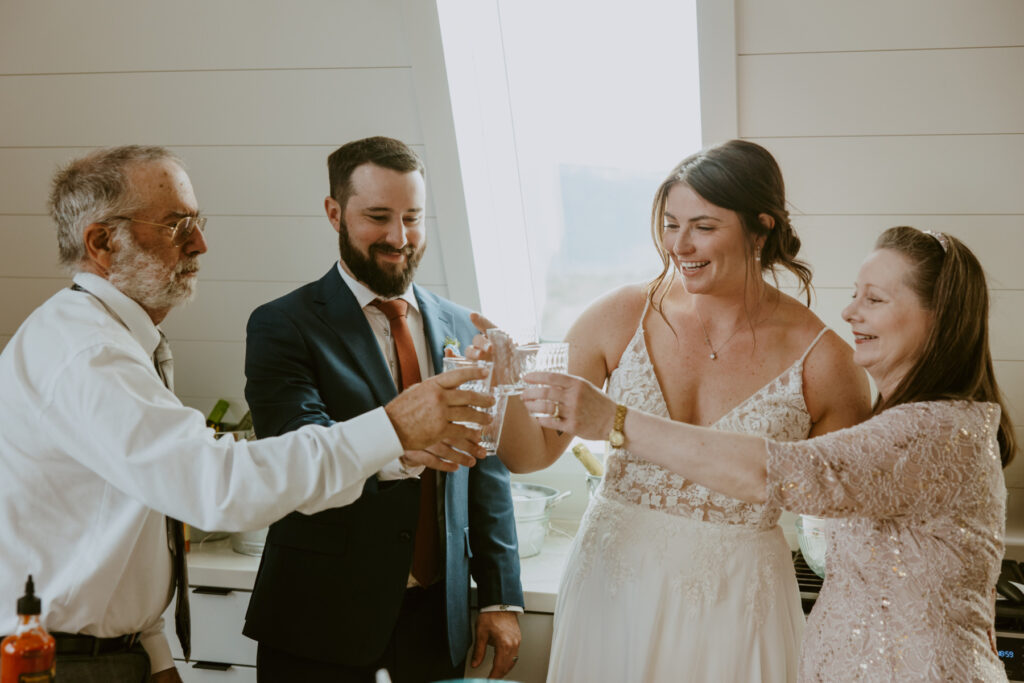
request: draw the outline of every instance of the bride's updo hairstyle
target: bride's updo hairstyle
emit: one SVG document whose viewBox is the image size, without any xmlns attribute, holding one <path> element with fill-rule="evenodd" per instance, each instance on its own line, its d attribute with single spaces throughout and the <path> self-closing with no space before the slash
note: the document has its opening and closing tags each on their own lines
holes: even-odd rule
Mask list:
<svg viewBox="0 0 1024 683">
<path fill-rule="evenodd" d="M 660 290 L 664 293 L 675 272 L 663 242 L 665 207 L 670 189 L 677 184 L 685 184 L 709 203 L 737 213 L 748 237 L 746 244 L 748 258 L 753 259 L 755 241 L 760 237 L 766 237 L 760 256 L 760 272 L 770 271 L 778 287 L 776 267 L 780 266 L 790 271 L 797 279 L 809 305 L 812 273 L 808 264 L 796 258 L 801 244 L 791 224 L 786 204 L 783 178 L 776 160 L 766 149 L 752 142 L 736 139 L 708 148 L 688 157 L 675 167 L 657 190 L 653 203 L 651 228 L 653 240 L 663 263 L 663 270 L 649 285 L 649 294 L 653 302 L 654 293 Z M 766 214 L 774 220 L 773 228 L 766 228 L 759 219 L 759 214 Z"/>
<path fill-rule="evenodd" d="M 984 270 L 971 250 L 953 236 L 943 233 L 925 232 L 912 227 L 900 226 L 885 230 L 875 242 L 875 250 L 886 249 L 899 253 L 909 261 L 912 267 L 904 276 L 904 282 L 917 296 L 922 307 L 932 313 L 933 320 L 919 357 L 888 398 L 876 402 L 875 413 L 903 403 L 939 400 L 967 400 L 999 403 L 1002 412 L 998 439 L 1004 468 L 1012 460 L 1015 449 L 1015 437 L 1011 419 L 996 382 L 989 345 L 989 297 Z"/>
</svg>

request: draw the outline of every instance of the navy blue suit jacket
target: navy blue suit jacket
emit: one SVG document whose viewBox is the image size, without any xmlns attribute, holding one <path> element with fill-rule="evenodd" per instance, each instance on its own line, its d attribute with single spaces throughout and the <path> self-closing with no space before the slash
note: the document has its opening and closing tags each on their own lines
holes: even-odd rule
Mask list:
<svg viewBox="0 0 1024 683">
<path fill-rule="evenodd" d="M 246 617 L 244 634 L 272 647 L 305 657 L 351 665 L 369 665 L 383 653 L 399 614 L 411 562 L 420 488 L 418 479 L 383 482 L 371 476 L 355 503 L 308 516 L 295 511 L 271 526 Z M 363 311 L 334 266 L 324 277 L 254 310 L 247 325 L 245 392 L 258 438 L 276 435 L 310 424 L 328 425 L 349 419 L 390 402 L 398 390 Z M 453 665 L 463 659 L 472 641 L 469 610 L 470 571 L 477 584 L 479 604 L 523 604 L 509 474 L 498 458 L 491 457 L 443 477 L 443 540 L 449 652 Z M 442 368 L 443 342 L 448 336 L 467 346 L 476 332 L 465 309 L 415 286 L 434 369 Z"/>
</svg>

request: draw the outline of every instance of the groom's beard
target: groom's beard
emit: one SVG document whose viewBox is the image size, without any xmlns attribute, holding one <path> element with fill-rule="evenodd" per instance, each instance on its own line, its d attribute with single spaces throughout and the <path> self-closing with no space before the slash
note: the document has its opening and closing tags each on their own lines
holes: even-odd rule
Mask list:
<svg viewBox="0 0 1024 683">
<path fill-rule="evenodd" d="M 366 285 L 371 291 L 384 298 L 394 298 L 404 293 L 412 282 L 417 268 L 424 254 L 426 245 L 424 241 L 418 249 L 410 244 L 400 249 L 396 249 L 383 242 L 370 245 L 366 254 L 360 251 L 349 239 L 346 223 L 341 221 L 339 227 L 339 248 L 342 261 L 357 280 Z M 375 258 L 377 253 L 401 253 L 406 256 L 403 264 L 391 266 L 379 264 Z"/>
</svg>

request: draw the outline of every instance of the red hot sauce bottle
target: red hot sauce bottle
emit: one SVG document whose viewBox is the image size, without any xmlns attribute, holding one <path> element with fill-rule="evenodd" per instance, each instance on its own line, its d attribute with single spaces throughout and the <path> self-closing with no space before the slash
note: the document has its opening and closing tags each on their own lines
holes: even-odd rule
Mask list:
<svg viewBox="0 0 1024 683">
<path fill-rule="evenodd" d="M 56 654 L 55 639 L 44 629 L 40 622 L 41 600 L 35 596 L 33 578 L 29 575 L 26 585 L 26 594 L 17 601 L 17 612 L 19 616 L 19 623 L 15 633 L 3 639 L 0 645 L 0 683 L 51 683 L 55 682 Z"/>
</svg>

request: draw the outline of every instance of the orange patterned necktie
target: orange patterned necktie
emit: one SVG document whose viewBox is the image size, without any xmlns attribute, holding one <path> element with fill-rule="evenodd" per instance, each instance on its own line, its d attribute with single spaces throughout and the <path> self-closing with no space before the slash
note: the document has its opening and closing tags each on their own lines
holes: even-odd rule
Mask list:
<svg viewBox="0 0 1024 683">
<path fill-rule="evenodd" d="M 421 493 L 411 572 L 416 581 L 422 586 L 429 586 L 440 577 L 440 544 L 438 516 L 436 472 L 428 468 L 421 474 Z M 398 362 L 399 390 L 403 390 L 421 381 L 421 377 L 417 355 L 407 319 L 408 303 L 402 299 L 388 300 L 375 299 L 372 304 L 383 312 L 389 320 L 391 332 L 394 339 Z"/>
</svg>

